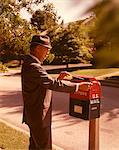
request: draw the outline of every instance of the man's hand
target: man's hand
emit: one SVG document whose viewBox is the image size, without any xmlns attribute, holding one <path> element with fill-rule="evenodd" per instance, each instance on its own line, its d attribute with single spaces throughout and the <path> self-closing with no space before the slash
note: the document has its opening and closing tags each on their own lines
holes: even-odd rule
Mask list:
<svg viewBox="0 0 119 150">
<path fill-rule="evenodd" d="M 93 83 L 87 82 L 82 82 L 80 83 L 79 84 L 79 90 L 84 91 L 89 91 L 90 87 L 92 84 Z"/>
<path fill-rule="evenodd" d="M 72 76 L 69 72 L 66 71 L 62 71 L 62 73 L 61 71 L 57 79 L 61 80 L 65 78 L 63 77 Z"/>
</svg>

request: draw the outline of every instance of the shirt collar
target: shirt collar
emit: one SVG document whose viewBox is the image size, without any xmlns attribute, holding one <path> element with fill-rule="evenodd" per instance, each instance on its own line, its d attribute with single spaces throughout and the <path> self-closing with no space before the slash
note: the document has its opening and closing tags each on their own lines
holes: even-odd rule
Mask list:
<svg viewBox="0 0 119 150">
<path fill-rule="evenodd" d="M 35 56 L 31 54 L 28 55 L 30 56 L 34 59 L 41 64 L 40 60 Z"/>
</svg>

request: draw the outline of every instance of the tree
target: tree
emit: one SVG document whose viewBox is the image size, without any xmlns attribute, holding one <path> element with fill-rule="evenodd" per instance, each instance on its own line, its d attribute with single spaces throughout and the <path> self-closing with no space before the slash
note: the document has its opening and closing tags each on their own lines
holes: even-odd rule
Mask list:
<svg viewBox="0 0 119 150">
<path fill-rule="evenodd" d="M 48 4 L 43 6 L 43 10 L 40 9 L 38 10 L 32 15 L 31 22 L 32 25 L 37 27 L 38 29 L 39 30 L 41 31 L 44 30 L 42 31 L 46 30 L 51 31 L 54 27 L 58 25 L 58 20 L 59 22 L 60 17 L 58 17 L 56 12 L 52 3 L 48 3 Z"/>
<path fill-rule="evenodd" d="M 55 58 L 56 56 L 55 61 L 57 61 L 59 63 L 65 63 L 67 66 L 68 69 L 68 64 L 77 60 L 78 61 L 80 62 L 79 55 L 80 57 L 80 50 L 79 45 L 76 39 L 71 32 L 66 29 L 62 29 L 61 27 L 57 33 L 57 35 L 56 35 L 52 45 L 52 50 L 55 54 Z"/>
<path fill-rule="evenodd" d="M 51 42 L 52 46 L 55 39 L 58 29 L 62 25 L 62 21 L 60 24 L 60 19 L 61 19 L 57 14 L 57 12 L 56 12 L 53 4 L 52 3 L 48 3 L 48 4 L 42 6 L 44 7 L 36 11 L 35 12 L 32 16 L 31 21 L 31 25 L 35 27 L 40 31 L 47 31 L 47 34 L 50 36 L 51 40 Z M 55 54 L 53 53 L 53 49 L 50 54 L 49 55 L 49 56 L 44 63 L 51 63 L 55 57 Z"/>
<path fill-rule="evenodd" d="M 0 54 L 1 58 L 0 58 L 3 62 L 7 61 L 12 58 L 14 57 L 12 56 L 19 58 L 17 57 L 23 54 L 27 54 L 29 50 L 29 42 L 31 39 L 32 34 L 36 33 L 37 31 L 32 28 L 31 29 L 30 22 L 29 24 L 26 20 L 22 19 L 21 18 L 19 13 L 21 6 L 25 1 L 17 1 L 20 3 L 15 3 L 15 1 L 9 0 L 1 0 L 0 5 L 1 5 L 0 10 L 0 47 Z M 23 4 L 22 7 L 24 6 Z"/>
<path fill-rule="evenodd" d="M 69 24 L 68 26 L 68 30 L 70 30 L 70 31 L 78 41 L 77 42 L 79 43 L 80 47 L 80 60 L 83 62 L 90 62 L 92 58 L 93 50 L 94 47 L 93 38 L 91 38 L 89 32 L 90 34 L 90 29 L 92 25 L 91 23 L 90 25 L 85 23 L 85 21 L 88 19 L 83 19 L 85 20 L 80 20 Z"/>
<path fill-rule="evenodd" d="M 118 43 L 119 37 L 119 29 L 118 31 L 119 23 L 119 1 L 117 0 L 104 0 L 102 1 L 92 8 L 89 10 L 94 12 L 96 16 L 95 24 L 95 28 L 93 30 L 94 38 L 96 49 L 96 51 L 94 55 L 94 61 L 97 66 L 119 66 L 119 59 L 118 54 L 119 48 L 118 50 L 119 45 L 119 41 Z"/>
</svg>

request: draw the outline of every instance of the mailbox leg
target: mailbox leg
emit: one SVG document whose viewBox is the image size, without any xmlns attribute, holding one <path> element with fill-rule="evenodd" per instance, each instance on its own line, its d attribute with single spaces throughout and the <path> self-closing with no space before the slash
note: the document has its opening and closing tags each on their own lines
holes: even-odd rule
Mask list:
<svg viewBox="0 0 119 150">
<path fill-rule="evenodd" d="M 90 120 L 89 121 L 89 145 L 88 150 L 99 150 L 99 118 L 94 119 Z"/>
</svg>

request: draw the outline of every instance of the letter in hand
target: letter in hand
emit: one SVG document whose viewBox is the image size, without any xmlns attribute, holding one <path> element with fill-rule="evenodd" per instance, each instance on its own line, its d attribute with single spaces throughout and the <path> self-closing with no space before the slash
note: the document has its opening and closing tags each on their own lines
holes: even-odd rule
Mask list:
<svg viewBox="0 0 119 150">
<path fill-rule="evenodd" d="M 87 82 L 82 82 L 80 83 L 79 84 L 79 90 L 84 91 L 89 91 L 90 87 L 92 84 L 93 83 Z"/>
<path fill-rule="evenodd" d="M 65 71 L 64 71 L 60 72 L 60 73 L 57 79 L 59 80 L 63 80 L 64 78 L 68 76 L 72 76 L 69 72 Z"/>
</svg>

